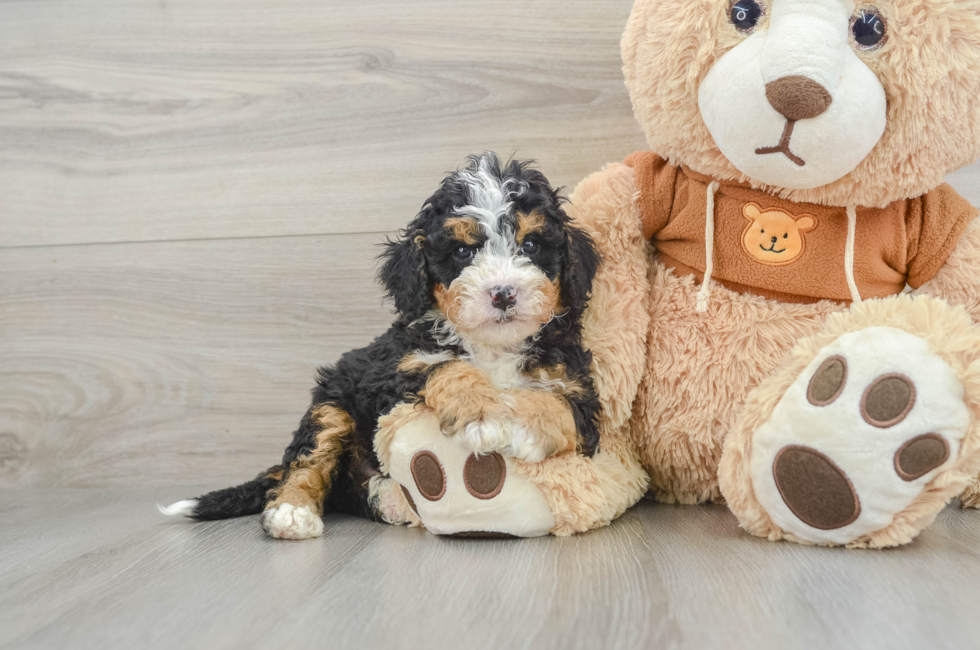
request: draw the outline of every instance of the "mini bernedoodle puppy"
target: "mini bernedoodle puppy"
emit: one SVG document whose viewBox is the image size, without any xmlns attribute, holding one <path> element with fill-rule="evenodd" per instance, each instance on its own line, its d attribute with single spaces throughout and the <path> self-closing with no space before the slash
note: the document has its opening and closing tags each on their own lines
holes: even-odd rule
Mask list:
<svg viewBox="0 0 980 650">
<path fill-rule="evenodd" d="M 262 525 L 272 537 L 297 539 L 320 536 L 323 510 L 348 512 L 391 523 L 407 522 L 392 491 L 400 489 L 394 481 L 381 476 L 373 445 L 379 418 L 407 400 L 425 404 L 437 414 L 443 431 L 477 453 L 497 452 L 533 462 L 564 451 L 594 455 L 599 444 L 597 395 L 590 377 L 591 353 L 583 348 L 580 322 L 600 259 L 589 236 L 572 225 L 562 206 L 564 199 L 529 162 L 511 161 L 504 166 L 493 152 L 469 157 L 466 167 L 448 175 L 397 240 L 387 242 L 379 275 L 398 313 L 397 322 L 369 346 L 344 354 L 335 366 L 320 368 L 310 407 L 279 464 L 247 483 L 161 508 L 164 513 L 200 519 L 221 519 L 263 512 Z"/>
</svg>

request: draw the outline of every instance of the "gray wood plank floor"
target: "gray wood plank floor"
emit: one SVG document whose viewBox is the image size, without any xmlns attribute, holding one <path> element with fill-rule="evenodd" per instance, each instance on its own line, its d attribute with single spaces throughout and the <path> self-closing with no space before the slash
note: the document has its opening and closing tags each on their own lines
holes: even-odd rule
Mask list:
<svg viewBox="0 0 980 650">
<path fill-rule="evenodd" d="M 331 514 L 323 538 L 296 543 L 267 539 L 254 518 L 200 523 L 167 519 L 157 514 L 152 503 L 189 495 L 187 488 L 128 490 L 1 490 L 0 500 L 0 648 L 250 648 L 254 647 L 543 649 L 556 648 L 890 648 L 971 648 L 980 646 L 980 629 L 974 620 L 980 596 L 980 513 L 949 507 L 913 545 L 886 551 L 827 550 L 746 537 L 724 507 L 689 507 L 640 504 L 611 527 L 567 539 L 475 540 L 438 538 L 425 532 Z"/>
</svg>

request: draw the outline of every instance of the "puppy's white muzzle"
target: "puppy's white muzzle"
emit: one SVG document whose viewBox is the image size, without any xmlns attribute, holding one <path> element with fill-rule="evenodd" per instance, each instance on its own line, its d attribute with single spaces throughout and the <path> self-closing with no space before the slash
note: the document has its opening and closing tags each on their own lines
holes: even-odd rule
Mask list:
<svg viewBox="0 0 980 650">
<path fill-rule="evenodd" d="M 488 340 L 482 342 L 503 345 L 517 344 L 533 334 L 551 317 L 552 305 L 548 304 L 546 288 L 550 283 L 544 273 L 525 258 L 517 255 L 501 255 L 480 253 L 451 285 L 458 297 L 457 326 L 471 337 L 481 338 L 481 331 Z M 511 302 L 503 310 L 494 300 L 504 287 Z"/>
</svg>

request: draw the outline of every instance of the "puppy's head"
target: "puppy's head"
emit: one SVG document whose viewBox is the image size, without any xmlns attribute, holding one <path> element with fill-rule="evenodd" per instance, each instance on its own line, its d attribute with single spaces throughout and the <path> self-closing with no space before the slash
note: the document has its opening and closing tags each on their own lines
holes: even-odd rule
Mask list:
<svg viewBox="0 0 980 650">
<path fill-rule="evenodd" d="M 506 347 L 523 342 L 559 314 L 576 321 L 586 306 L 599 257 L 589 236 L 571 224 L 562 207 L 563 199 L 540 172 L 530 168 L 528 162 L 512 161 L 503 165 L 494 153 L 471 156 L 467 166 L 447 176 L 439 190 L 429 198 L 418 215 L 398 239 L 386 244 L 380 277 L 402 318 L 416 320 L 435 305 L 465 339 L 483 345 Z"/>
</svg>

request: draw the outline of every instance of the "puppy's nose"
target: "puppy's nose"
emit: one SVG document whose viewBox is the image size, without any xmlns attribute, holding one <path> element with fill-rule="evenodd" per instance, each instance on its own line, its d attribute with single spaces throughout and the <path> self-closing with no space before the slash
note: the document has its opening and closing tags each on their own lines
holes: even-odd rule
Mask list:
<svg viewBox="0 0 980 650">
<path fill-rule="evenodd" d="M 832 96 L 821 84 L 807 77 L 800 75 L 790 75 L 775 80 L 766 84 L 766 96 L 773 108 L 787 119 L 793 121 L 817 117 L 826 111 L 832 103 Z"/>
<path fill-rule="evenodd" d="M 511 285 L 506 286 L 495 286 L 490 291 L 493 307 L 503 311 L 516 304 L 516 291 Z"/>
</svg>

